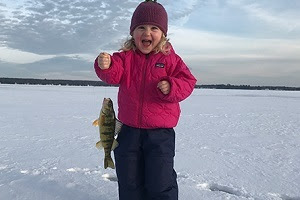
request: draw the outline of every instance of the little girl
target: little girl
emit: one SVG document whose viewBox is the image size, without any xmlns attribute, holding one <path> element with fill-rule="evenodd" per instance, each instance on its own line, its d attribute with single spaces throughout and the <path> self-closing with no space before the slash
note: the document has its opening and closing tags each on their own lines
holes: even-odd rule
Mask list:
<svg viewBox="0 0 300 200">
<path fill-rule="evenodd" d="M 118 101 L 118 118 L 123 124 L 121 131 L 117 139 L 119 145 L 114 151 L 119 190 L 119 199 L 122 200 L 178 200 L 177 174 L 173 168 L 175 152 L 175 133 L 173 128 L 177 125 L 179 119 L 180 111 L 179 102 L 187 98 L 192 92 L 196 82 L 197 81 L 181 58 L 177 55 L 166 37 L 168 29 L 168 20 L 167 13 L 163 6 L 155 1 L 147 1 L 139 4 L 134 12 L 131 20 L 130 31 L 131 38 L 126 42 L 120 52 L 116 52 L 112 56 L 107 53 L 102 53 L 96 58 L 94 66 L 96 73 L 100 79 L 109 84 L 119 84 Z"/>
</svg>

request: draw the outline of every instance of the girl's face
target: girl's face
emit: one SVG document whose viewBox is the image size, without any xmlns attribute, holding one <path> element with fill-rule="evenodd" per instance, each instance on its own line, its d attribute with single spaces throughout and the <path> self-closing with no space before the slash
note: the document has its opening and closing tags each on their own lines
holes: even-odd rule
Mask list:
<svg viewBox="0 0 300 200">
<path fill-rule="evenodd" d="M 151 52 L 159 43 L 163 35 L 163 33 L 157 26 L 151 25 L 139 25 L 133 32 L 133 38 L 136 46 L 143 54 L 147 54 Z"/>
</svg>

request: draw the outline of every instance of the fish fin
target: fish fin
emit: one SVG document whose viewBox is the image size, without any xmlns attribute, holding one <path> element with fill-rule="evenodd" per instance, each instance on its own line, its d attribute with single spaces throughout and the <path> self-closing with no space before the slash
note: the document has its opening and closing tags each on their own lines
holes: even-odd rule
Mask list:
<svg viewBox="0 0 300 200">
<path fill-rule="evenodd" d="M 116 137 L 120 132 L 123 124 L 120 120 L 116 119 L 115 122 L 115 131 L 114 136 Z"/>
<path fill-rule="evenodd" d="M 94 126 L 99 126 L 99 118 L 95 120 L 92 124 Z"/>
<path fill-rule="evenodd" d="M 113 151 L 114 149 L 118 147 L 119 143 L 118 144 L 117 140 L 114 139 L 111 150 Z"/>
<path fill-rule="evenodd" d="M 96 148 L 100 149 L 104 148 L 101 140 L 96 143 Z"/>
<path fill-rule="evenodd" d="M 101 115 L 99 119 L 99 127 L 101 123 L 102 125 L 105 121 L 105 115 Z"/>
<path fill-rule="evenodd" d="M 104 168 L 107 169 L 105 168 L 109 167 L 113 169 L 115 169 L 115 166 L 113 161 L 111 157 L 105 157 L 104 160 Z"/>
</svg>

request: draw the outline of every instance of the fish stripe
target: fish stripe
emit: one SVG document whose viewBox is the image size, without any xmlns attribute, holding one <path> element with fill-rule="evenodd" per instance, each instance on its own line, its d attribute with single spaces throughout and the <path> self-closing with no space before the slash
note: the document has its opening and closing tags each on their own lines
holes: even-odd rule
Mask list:
<svg viewBox="0 0 300 200">
<path fill-rule="evenodd" d="M 110 126 L 108 127 L 113 126 L 114 128 L 115 124 L 115 120 L 114 120 L 110 122 L 105 122 L 101 125 L 104 126 Z"/>
<path fill-rule="evenodd" d="M 102 143 L 112 143 L 113 141 L 113 139 L 109 139 L 105 140 L 102 140 Z"/>
<path fill-rule="evenodd" d="M 109 135 L 113 135 L 112 136 L 114 135 L 113 132 L 109 131 L 110 132 L 101 132 L 102 135 L 107 135 L 105 136 Z"/>
</svg>

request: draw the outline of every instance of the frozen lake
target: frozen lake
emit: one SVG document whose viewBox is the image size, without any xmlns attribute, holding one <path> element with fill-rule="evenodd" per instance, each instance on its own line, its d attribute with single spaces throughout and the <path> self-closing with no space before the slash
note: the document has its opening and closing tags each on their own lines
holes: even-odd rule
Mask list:
<svg viewBox="0 0 300 200">
<path fill-rule="evenodd" d="M 190 97 L 181 103 L 182 114 L 176 130 L 176 145 L 175 168 L 178 174 L 179 194 L 179 200 L 212 200 L 235 199 L 276 200 L 300 200 L 300 92 L 275 91 L 219 90 L 196 89 Z M 116 108 L 117 88 L 111 87 L 88 87 L 56 86 L 10 85 L 0 84 L 0 199 L 15 200 L 41 200 L 117 200 L 117 186 L 115 170 L 103 168 L 103 152 L 96 149 L 95 144 L 99 139 L 98 128 L 92 126 L 92 122 L 98 117 L 103 97 L 109 97 L 113 99 Z"/>
</svg>

